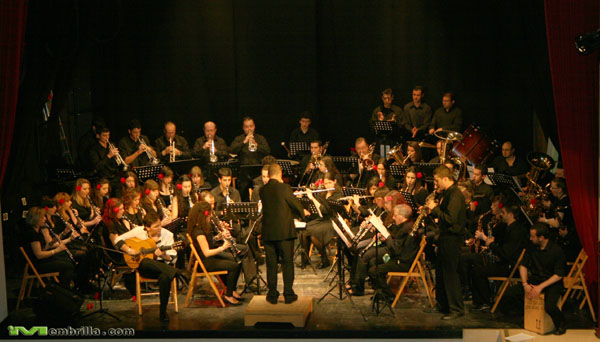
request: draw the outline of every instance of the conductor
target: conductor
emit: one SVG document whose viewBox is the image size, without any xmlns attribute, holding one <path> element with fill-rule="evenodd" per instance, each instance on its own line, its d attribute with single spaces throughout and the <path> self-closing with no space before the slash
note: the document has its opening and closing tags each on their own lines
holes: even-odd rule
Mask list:
<svg viewBox="0 0 600 342">
<path fill-rule="evenodd" d="M 284 287 L 284 297 L 286 305 L 295 301 L 299 297 L 293 292 L 294 271 L 293 256 L 294 240 L 298 237 L 293 221 L 292 210 L 304 218 L 305 212 L 300 202 L 293 194 L 289 185 L 283 183 L 281 167 L 276 163 L 269 166 L 269 181 L 260 190 L 260 197 L 262 201 L 263 209 L 262 238 L 266 254 L 267 279 L 268 291 L 265 299 L 272 304 L 276 304 L 279 296 L 277 289 L 277 269 L 278 259 L 281 259 Z"/>
</svg>

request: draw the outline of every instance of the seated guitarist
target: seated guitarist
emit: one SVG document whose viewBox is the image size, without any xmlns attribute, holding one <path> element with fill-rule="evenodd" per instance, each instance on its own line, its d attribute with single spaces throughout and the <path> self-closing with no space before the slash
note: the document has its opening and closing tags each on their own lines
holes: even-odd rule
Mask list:
<svg viewBox="0 0 600 342">
<path fill-rule="evenodd" d="M 162 262 L 148 258 L 143 258 L 138 267 L 141 276 L 154 279 L 158 279 L 160 303 L 159 317 L 161 322 L 167 322 L 169 318 L 166 312 L 166 309 L 170 293 L 171 283 L 177 272 L 177 269 Z M 161 221 L 157 214 L 149 211 L 143 220 L 144 227 L 137 227 L 123 234 L 116 236 L 110 234 L 111 240 L 116 248 L 132 256 L 139 254 L 139 251 L 127 245 L 124 241 L 133 238 L 137 238 L 141 240 L 153 239 L 160 248 L 161 226 Z M 168 260 L 172 257 L 158 248 L 154 252 L 154 257 Z M 117 215 L 124 210 L 121 204 L 117 213 Z"/>
</svg>

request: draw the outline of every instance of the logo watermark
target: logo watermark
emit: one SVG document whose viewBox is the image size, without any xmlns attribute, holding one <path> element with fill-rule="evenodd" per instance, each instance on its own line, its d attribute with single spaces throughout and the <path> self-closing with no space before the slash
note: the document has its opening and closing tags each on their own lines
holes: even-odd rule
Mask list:
<svg viewBox="0 0 600 342">
<path fill-rule="evenodd" d="M 84 326 L 76 328 L 69 326 L 65 328 L 50 328 L 46 326 L 35 326 L 28 328 L 21 326 L 8 326 L 9 336 L 63 336 L 67 337 L 88 336 L 92 337 L 113 336 L 135 336 L 135 329 L 131 328 L 110 328 L 106 330 L 103 330 L 89 326 Z"/>
</svg>

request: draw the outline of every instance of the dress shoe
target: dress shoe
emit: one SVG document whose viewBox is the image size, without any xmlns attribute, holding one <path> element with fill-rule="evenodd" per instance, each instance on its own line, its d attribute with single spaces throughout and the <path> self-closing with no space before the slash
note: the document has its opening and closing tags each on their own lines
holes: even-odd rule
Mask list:
<svg viewBox="0 0 600 342">
<path fill-rule="evenodd" d="M 298 295 L 294 294 L 292 295 L 284 295 L 284 300 L 285 304 L 289 304 L 294 302 L 298 299 Z"/>
<path fill-rule="evenodd" d="M 235 302 L 228 299 L 228 298 L 224 296 L 222 297 L 225 302 L 231 305 L 236 306 L 241 305 L 243 304 L 239 301 L 235 301 Z"/>
<path fill-rule="evenodd" d="M 440 319 L 445 320 L 453 320 L 464 316 L 464 313 L 459 313 L 455 312 L 453 313 L 447 314 L 441 317 L 443 318 Z"/>
<path fill-rule="evenodd" d="M 481 312 L 486 312 L 490 310 L 491 309 L 491 305 L 487 304 L 482 304 L 484 305 L 478 306 L 480 307 L 476 309 Z"/>
<path fill-rule="evenodd" d="M 159 315 L 159 320 L 162 322 L 169 322 L 169 317 L 167 313 L 165 312 L 160 312 Z"/>
<path fill-rule="evenodd" d="M 280 296 L 268 296 L 267 294 L 266 298 L 267 302 L 271 303 L 272 304 L 277 304 L 278 300 L 278 297 Z"/>
<path fill-rule="evenodd" d="M 353 287 L 349 289 L 348 292 L 351 296 L 364 296 L 364 290 L 361 290 L 355 287 Z"/>
<path fill-rule="evenodd" d="M 562 335 L 566 333 L 566 328 L 563 326 L 561 326 L 557 328 L 553 331 L 554 336 L 555 335 Z"/>
<path fill-rule="evenodd" d="M 441 311 L 441 309 L 437 306 L 436 306 L 432 308 L 430 307 L 428 307 L 424 309 L 423 310 L 424 313 L 434 313 L 445 314 L 445 312 Z"/>
</svg>

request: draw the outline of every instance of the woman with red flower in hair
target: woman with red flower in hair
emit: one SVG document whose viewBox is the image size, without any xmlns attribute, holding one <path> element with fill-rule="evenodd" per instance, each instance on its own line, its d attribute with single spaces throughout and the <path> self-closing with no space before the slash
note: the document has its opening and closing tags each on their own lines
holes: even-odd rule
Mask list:
<svg viewBox="0 0 600 342">
<path fill-rule="evenodd" d="M 75 188 L 71 195 L 72 201 L 73 214 L 81 220 L 81 224 L 85 227 L 94 227 L 102 220 L 101 216 L 96 214 L 93 209 L 90 201 L 91 183 L 86 179 L 81 178 L 76 180 Z M 88 229 L 84 229 L 80 226 L 80 233 L 85 234 Z"/>
<path fill-rule="evenodd" d="M 407 169 L 404 182 L 401 187 L 401 192 L 407 192 L 414 196 L 415 204 L 419 207 L 425 204 L 425 201 L 428 195 L 427 190 L 423 186 L 423 175 L 421 172 L 417 171 L 416 167 L 412 166 Z"/>
<path fill-rule="evenodd" d="M 398 183 L 392 174 L 390 173 L 387 161 L 385 158 L 380 158 L 376 166 L 376 170 L 378 174 L 381 183 L 383 183 L 382 186 L 385 186 L 391 190 L 395 190 L 398 189 Z M 378 182 L 378 186 L 380 185 Z"/>
<path fill-rule="evenodd" d="M 405 144 L 407 144 L 407 156 L 409 157 L 410 163 L 408 164 L 418 163 L 422 163 L 423 161 L 421 149 L 418 142 L 413 141 L 409 141 Z"/>
<path fill-rule="evenodd" d="M 188 219 L 188 233 L 192 239 L 193 244 L 208 271 L 226 270 L 227 274 L 223 280 L 226 286 L 226 291 L 223 297 L 225 301 L 232 305 L 240 305 L 241 296 L 236 291 L 238 279 L 242 268 L 242 264 L 235 261 L 233 256 L 229 249 L 232 246 L 230 242 L 231 236 L 227 230 L 223 233 L 216 233 L 211 222 L 212 209 L 210 205 L 206 202 L 201 201 L 194 204 L 194 206 L 190 209 Z M 222 240 L 223 244 L 218 247 L 218 240 Z"/>
<path fill-rule="evenodd" d="M 341 174 L 336 167 L 331 156 L 324 156 L 319 159 L 317 163 L 318 171 L 311 181 L 312 182 L 314 181 L 315 183 L 319 181 L 320 184 L 323 184 L 324 177 L 326 173 L 331 173 L 339 186 L 343 186 L 343 179 Z"/>
<path fill-rule="evenodd" d="M 188 216 L 189 211 L 198 200 L 198 194 L 192 191 L 193 187 L 191 179 L 186 175 L 182 175 L 178 180 L 176 186 L 176 192 L 175 201 L 177 205 L 175 206 L 177 209 L 177 217 L 184 217 Z M 175 213 L 172 214 L 175 215 Z"/>
<path fill-rule="evenodd" d="M 175 192 L 175 190 L 173 182 L 174 178 L 174 174 L 172 170 L 168 166 L 164 166 L 161 170 L 157 177 L 158 177 L 159 193 L 160 197 L 165 205 L 170 209 L 172 205 L 173 199 Z"/>
<path fill-rule="evenodd" d="M 121 185 L 121 187 L 118 191 L 117 193 L 117 197 L 121 197 L 125 191 L 126 190 L 130 188 L 138 188 L 139 186 L 139 179 L 136 173 L 132 171 L 128 171 L 124 173 L 123 173 L 122 177 L 120 177 L 119 181 Z"/>
<path fill-rule="evenodd" d="M 109 180 L 105 178 L 101 178 L 92 189 L 91 196 L 90 195 L 92 204 L 102 212 L 106 203 L 110 197 L 110 193 L 111 189 Z"/>
<path fill-rule="evenodd" d="M 173 215 L 172 211 L 167 208 L 160 195 L 159 185 L 156 181 L 152 180 L 147 180 L 144 184 L 144 189 L 142 193 L 142 207 L 146 213 L 153 212 L 158 215 L 161 220 L 161 224 L 163 227 L 171 222 L 175 216 Z M 176 203 L 175 205 L 175 213 L 176 211 Z"/>
</svg>

